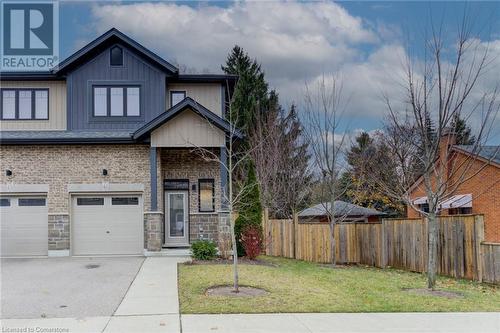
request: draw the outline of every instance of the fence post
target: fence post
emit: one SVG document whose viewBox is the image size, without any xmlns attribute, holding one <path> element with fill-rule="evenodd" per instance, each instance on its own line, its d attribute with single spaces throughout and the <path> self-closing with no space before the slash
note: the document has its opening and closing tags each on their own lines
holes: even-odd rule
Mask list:
<svg viewBox="0 0 500 333">
<path fill-rule="evenodd" d="M 294 212 L 292 217 L 293 221 L 293 238 L 292 236 L 293 242 L 293 258 L 296 259 L 297 259 L 296 252 L 297 254 L 297 237 L 298 219 L 298 214 L 295 212 Z"/>
<path fill-rule="evenodd" d="M 476 265 L 476 277 L 477 281 L 482 282 L 483 280 L 483 256 L 484 256 L 483 252 L 483 248 L 481 244 L 484 240 L 484 224 L 483 215 L 474 215 L 474 241 Z"/>
<path fill-rule="evenodd" d="M 386 222 L 386 220 L 384 219 L 382 219 L 381 230 L 381 266 L 382 268 L 386 268 L 387 266 L 387 257 L 386 230 L 385 226 Z"/>
</svg>

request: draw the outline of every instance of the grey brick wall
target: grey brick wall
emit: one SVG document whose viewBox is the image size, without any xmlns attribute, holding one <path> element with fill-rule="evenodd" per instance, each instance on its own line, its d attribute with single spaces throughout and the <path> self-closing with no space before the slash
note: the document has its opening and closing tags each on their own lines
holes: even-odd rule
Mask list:
<svg viewBox="0 0 500 333">
<path fill-rule="evenodd" d="M 163 241 L 162 227 L 163 221 L 163 214 L 158 212 L 149 212 L 144 214 L 144 230 L 145 234 L 144 236 L 145 244 L 145 248 L 149 251 L 160 251 L 162 247 Z"/>
<path fill-rule="evenodd" d="M 55 215 L 50 213 L 48 216 L 48 250 L 70 250 L 70 219 L 68 214 L 59 214 Z"/>
</svg>

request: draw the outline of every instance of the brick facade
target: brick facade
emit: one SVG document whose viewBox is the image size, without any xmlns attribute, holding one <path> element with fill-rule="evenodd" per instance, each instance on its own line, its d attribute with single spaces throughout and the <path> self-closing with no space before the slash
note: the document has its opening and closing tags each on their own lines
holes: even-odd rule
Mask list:
<svg viewBox="0 0 500 333">
<path fill-rule="evenodd" d="M 464 162 L 469 156 L 457 149 L 453 155 L 453 161 L 450 165 L 459 166 L 463 166 L 469 168 L 466 173 L 467 176 L 462 178 L 467 180 L 461 183 L 454 195 L 465 194 L 472 194 L 472 214 L 484 214 L 485 237 L 485 241 L 494 242 L 500 242 L 500 185 L 497 180 L 500 179 L 500 166 L 493 164 L 486 165 L 487 162 L 480 159 L 472 161 L 468 160 Z M 426 196 L 423 185 L 416 185 L 410 196 L 413 199 L 420 197 Z M 408 218 L 414 218 L 419 217 L 419 213 L 410 207 L 408 207 Z M 441 213 L 443 216 L 449 214 L 449 210 L 445 208 Z M 462 172 L 455 170 L 454 174 L 462 175 Z"/>
<path fill-rule="evenodd" d="M 70 218 L 69 214 L 48 214 L 48 250 L 70 250 Z"/>
</svg>

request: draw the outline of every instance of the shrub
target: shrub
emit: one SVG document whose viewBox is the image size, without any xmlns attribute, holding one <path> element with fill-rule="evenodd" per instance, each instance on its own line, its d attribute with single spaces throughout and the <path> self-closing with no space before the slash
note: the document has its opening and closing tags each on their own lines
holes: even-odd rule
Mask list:
<svg viewBox="0 0 500 333">
<path fill-rule="evenodd" d="M 210 260 L 215 258 L 217 254 L 216 244 L 214 242 L 206 240 L 199 240 L 194 242 L 191 246 L 191 248 L 192 254 L 194 259 L 199 260 Z"/>
<path fill-rule="evenodd" d="M 260 228 L 256 226 L 250 225 L 245 228 L 242 234 L 241 238 L 241 242 L 247 257 L 252 260 L 256 258 L 261 253 L 262 249 L 262 236 Z"/>
</svg>

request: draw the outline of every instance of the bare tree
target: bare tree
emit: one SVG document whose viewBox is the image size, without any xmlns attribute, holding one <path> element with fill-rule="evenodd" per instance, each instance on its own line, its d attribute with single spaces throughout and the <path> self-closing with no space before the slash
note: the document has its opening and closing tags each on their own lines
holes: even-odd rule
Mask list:
<svg viewBox="0 0 500 333">
<path fill-rule="evenodd" d="M 227 103 L 226 120 L 230 128 L 225 132 L 225 144 L 221 149 L 220 155 L 217 150 L 203 147 L 187 141 L 192 147 L 192 151 L 198 154 L 204 161 L 217 163 L 227 172 L 227 189 L 222 189 L 223 204 L 227 206 L 227 210 L 229 214 L 231 241 L 233 261 L 233 282 L 234 292 L 239 292 L 239 283 L 238 264 L 237 245 L 235 229 L 235 216 L 238 208 L 246 204 L 243 199 L 246 193 L 250 190 L 252 185 L 245 184 L 240 176 L 242 168 L 249 158 L 253 150 L 251 149 L 242 149 L 239 144 L 244 136 L 236 126 L 238 122 L 237 116 L 238 112 L 232 112 L 232 108 L 231 97 Z M 212 125 L 208 118 L 206 119 L 208 124 L 215 130 L 219 130 L 216 126 Z M 226 84 L 229 98 L 229 83 Z M 252 149 L 257 149 L 257 145 Z"/>
<path fill-rule="evenodd" d="M 443 32 L 433 26 L 430 39 L 425 42 L 423 58 L 407 56 L 404 66 L 405 72 L 404 84 L 406 107 L 395 108 L 388 97 L 385 98 L 388 109 L 388 118 L 384 135 L 385 142 L 392 158 L 369 166 L 371 180 L 377 183 L 387 194 L 403 201 L 410 207 L 421 213 L 428 220 L 428 277 L 427 285 L 431 290 L 435 287 L 437 264 L 437 250 L 439 233 L 437 216 L 441 212 L 443 202 L 452 198 L 461 184 L 480 173 L 489 162 L 481 162 L 478 158 L 481 148 L 486 141 L 499 108 L 497 101 L 498 90 L 495 86 L 489 91 L 476 93 L 480 76 L 488 70 L 489 60 L 488 47 L 473 36 L 465 14 L 450 55 L 443 39 Z M 476 143 L 467 147 L 468 154 L 458 156 L 454 147 L 455 130 L 452 124 L 457 117 L 474 120 Z M 393 168 L 398 176 L 396 181 L 386 179 L 380 165 L 384 168 Z M 411 196 L 418 189 L 426 195 L 416 202 Z"/>
<path fill-rule="evenodd" d="M 306 203 L 310 189 L 312 177 L 310 167 L 307 137 L 303 134 L 303 127 L 299 120 L 294 105 L 287 113 L 278 105 L 273 105 L 273 108 L 264 113 L 258 113 L 254 127 L 249 136 L 250 147 L 256 147 L 252 151 L 251 156 L 255 164 L 261 191 L 261 198 L 263 206 L 268 208 L 273 216 L 279 218 L 288 218 L 298 211 Z"/>
<path fill-rule="evenodd" d="M 320 183 L 319 189 L 322 193 L 321 197 L 328 198 L 328 202 L 321 203 L 326 214 L 330 225 L 330 248 L 332 259 L 332 265 L 336 266 L 336 243 L 334 230 L 337 223 L 342 223 L 351 212 L 342 205 L 336 204 L 346 193 L 348 186 L 341 181 L 341 176 L 346 167 L 345 150 L 347 142 L 347 129 L 340 127 L 345 125 L 342 121 L 347 104 L 344 100 L 341 80 L 335 76 L 327 77 L 323 76 L 313 91 L 306 86 L 306 92 L 304 110 L 304 124 L 309 142 L 315 167 L 317 171 Z"/>
</svg>

